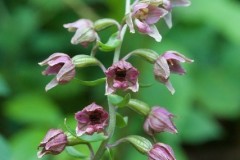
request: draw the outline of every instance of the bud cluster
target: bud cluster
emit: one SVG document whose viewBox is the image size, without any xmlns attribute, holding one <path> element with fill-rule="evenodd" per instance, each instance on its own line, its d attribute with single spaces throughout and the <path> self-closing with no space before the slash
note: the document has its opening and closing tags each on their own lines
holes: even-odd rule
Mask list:
<svg viewBox="0 0 240 160">
<path fill-rule="evenodd" d="M 40 144 L 39 149 L 41 148 L 37 155 L 40 158 L 46 154 L 58 154 L 70 146 L 79 145 L 88 145 L 91 155 L 86 155 L 84 159 L 97 160 L 101 158 L 105 150 L 110 149 L 123 142 L 128 142 L 134 146 L 140 153 L 147 155 L 149 160 L 176 160 L 175 156 L 171 147 L 156 140 L 155 134 L 166 132 L 174 134 L 178 132 L 176 127 L 173 122 L 174 115 L 164 108 L 158 105 L 152 107 L 138 99 L 131 98 L 131 92 L 140 92 L 140 87 L 138 78 L 140 71 L 129 62 L 127 60 L 134 55 L 144 59 L 154 67 L 151 71 L 157 82 L 164 84 L 173 95 L 175 91 L 170 81 L 170 76 L 172 72 L 183 76 L 186 72 L 180 64 L 186 62 L 192 63 L 194 61 L 175 51 L 167 51 L 161 54 L 150 49 L 137 49 L 128 53 L 125 57 L 120 58 L 123 37 L 128 26 L 131 33 L 135 33 L 135 27 L 141 33 L 152 37 L 159 43 L 162 38 L 156 26 L 156 25 L 162 18 L 170 29 L 172 26 L 172 18 L 171 13 L 173 8 L 179 6 L 190 6 L 190 0 L 137 0 L 132 4 L 126 0 L 126 13 L 120 25 L 116 20 L 107 18 L 98 20 L 94 22 L 88 19 L 80 19 L 72 23 L 67 23 L 62 26 L 71 32 L 75 32 L 71 40 L 72 45 L 81 45 L 86 48 L 91 42 L 92 46 L 92 52 L 87 55 L 82 54 L 71 57 L 64 53 L 54 53 L 45 60 L 39 63 L 39 65 L 48 67 L 41 73 L 44 75 L 54 75 L 55 77 L 46 85 L 45 90 L 47 91 L 58 85 L 66 84 L 75 79 L 77 79 L 76 75 L 77 69 L 94 65 L 99 66 L 104 73 L 105 77 L 92 81 L 86 81 L 78 80 L 83 85 L 92 86 L 99 85 L 105 82 L 105 94 L 108 100 L 108 111 L 94 102 L 75 113 L 75 119 L 77 123 L 75 131 L 72 131 L 66 124 L 66 131 L 59 129 L 50 129 Z M 145 121 L 143 125 L 143 130 L 152 138 L 152 142 L 145 138 L 137 135 L 131 135 L 121 138 L 111 145 L 109 141 L 113 135 L 117 120 L 121 122 L 121 126 L 127 126 L 127 117 L 123 117 L 119 114 L 117 109 L 127 107 L 135 111 L 144 117 Z M 110 67 L 106 68 L 103 62 L 99 61 L 95 56 L 98 50 L 105 52 L 114 51 L 113 63 Z M 98 32 L 114 25 L 117 31 L 111 35 L 106 43 L 102 42 Z M 102 144 L 95 153 L 91 146 L 91 142 L 102 141 Z"/>
</svg>

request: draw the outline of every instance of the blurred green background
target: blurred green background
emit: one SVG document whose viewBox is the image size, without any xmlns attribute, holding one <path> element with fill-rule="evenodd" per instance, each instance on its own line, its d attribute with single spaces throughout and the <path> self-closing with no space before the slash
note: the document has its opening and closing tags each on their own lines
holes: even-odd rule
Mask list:
<svg viewBox="0 0 240 160">
<path fill-rule="evenodd" d="M 143 88 L 135 96 L 151 105 L 162 105 L 176 115 L 175 120 L 179 133 L 175 135 L 165 133 L 158 135 L 158 140 L 172 146 L 178 160 L 240 160 L 240 71 L 240 0 L 192 0 L 192 5 L 187 8 L 174 8 L 173 13 L 173 27 L 170 31 L 162 21 L 157 25 L 163 37 L 162 43 L 157 43 L 151 38 L 143 35 L 126 33 L 122 51 L 123 55 L 137 48 L 151 48 L 160 54 L 167 50 L 176 50 L 195 60 L 193 64 L 183 64 L 187 71 L 185 76 L 171 75 L 171 81 L 177 92 L 172 96 L 163 85 L 154 82 L 152 71 L 152 66 L 139 58 L 133 57 L 129 60 L 141 71 L 140 82 L 145 83 L 154 83 L 150 88 Z M 49 128 L 58 128 L 63 127 L 63 119 L 67 117 L 74 128 L 73 114 L 93 101 L 106 107 L 106 99 L 104 95 L 104 85 L 93 87 L 85 87 L 74 81 L 66 85 L 59 86 L 46 93 L 43 88 L 53 77 L 42 77 L 41 72 L 44 68 L 36 64 L 55 52 L 62 52 L 73 56 L 77 54 L 89 54 L 91 47 L 86 48 L 70 45 L 70 39 L 73 34 L 66 31 L 62 25 L 76 20 L 80 18 L 89 18 L 93 20 L 100 18 L 114 18 L 120 21 L 124 12 L 124 0 L 118 0 L 1 0 L 0 5 L 0 160 L 35 160 L 38 145 Z M 122 129 L 116 128 L 116 138 L 132 134 L 138 134 L 148 137 L 143 132 L 142 125 L 145 119 L 127 108 L 119 111 L 124 115 L 129 116 L 129 125 Z M 115 160 L 130 160 L 134 159 L 143 160 L 148 158 L 136 152 L 130 145 L 124 144 L 114 149 L 115 155 Z M 105 76 L 97 66 L 79 70 L 78 75 L 82 80 L 92 80 Z M 111 63 L 113 54 L 98 52 L 97 56 L 108 67 Z M 45 156 L 43 160 L 70 160 L 74 159 L 65 153 L 55 156 Z M 110 29 L 100 33 L 105 41 L 114 29 Z M 79 148 L 85 153 L 87 148 Z"/>
</svg>

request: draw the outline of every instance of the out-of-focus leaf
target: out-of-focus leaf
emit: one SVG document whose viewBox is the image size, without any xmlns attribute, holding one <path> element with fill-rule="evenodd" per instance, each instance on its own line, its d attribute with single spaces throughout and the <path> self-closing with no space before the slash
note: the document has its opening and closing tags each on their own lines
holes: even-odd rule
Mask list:
<svg viewBox="0 0 240 160">
<path fill-rule="evenodd" d="M 5 96 L 9 95 L 10 91 L 10 90 L 6 82 L 0 73 L 0 96 Z"/>
<path fill-rule="evenodd" d="M 235 79 L 231 78 L 231 74 L 229 74 L 224 68 L 222 68 L 217 69 L 212 69 L 207 72 L 204 71 L 200 73 L 196 84 L 197 84 L 196 89 L 201 105 L 202 104 L 212 113 L 220 117 L 233 118 L 237 118 L 240 114 L 240 101 L 239 97 L 240 91 L 239 81 L 235 81 L 238 79 Z"/>
<path fill-rule="evenodd" d="M 128 117 L 124 117 L 118 113 L 116 115 L 116 126 L 118 126 L 120 128 L 126 127 L 128 123 Z"/>
<path fill-rule="evenodd" d="M 179 135 L 183 140 L 183 141 L 194 144 L 206 142 L 210 140 L 219 138 L 221 135 L 222 131 L 218 123 L 209 115 L 201 111 L 196 110 L 192 109 L 193 110 L 189 110 L 189 112 L 180 118 L 185 122 L 184 125 L 179 126 Z"/>
<path fill-rule="evenodd" d="M 240 34 L 239 30 L 240 26 L 240 14 L 239 5 L 237 2 L 226 0 L 212 0 L 210 1 L 206 0 L 202 0 L 200 1 L 193 1 L 191 6 L 190 7 L 179 10 L 178 15 L 182 15 L 182 17 L 185 21 L 187 19 L 192 22 L 196 21 L 198 22 L 200 21 L 210 25 L 223 34 L 231 41 L 236 42 L 234 43 L 239 44 L 240 38 Z M 220 12 L 225 14 L 224 15 L 220 15 L 218 11 L 222 11 Z M 224 22 L 223 24 L 223 20 L 224 18 Z M 198 6 L 203 6 L 201 7 Z"/>
<path fill-rule="evenodd" d="M 74 148 L 75 147 L 69 146 L 65 148 L 65 149 L 69 155 L 70 155 L 77 158 L 83 159 L 87 158 L 87 156 Z"/>
<path fill-rule="evenodd" d="M 0 159 L 3 160 L 10 160 L 11 158 L 11 154 L 10 147 L 7 141 L 0 135 Z"/>
<path fill-rule="evenodd" d="M 30 129 L 22 130 L 20 131 L 22 132 L 15 133 L 11 140 L 10 140 L 12 148 L 12 159 L 10 160 L 39 160 L 37 157 L 37 148 L 40 143 L 43 139 L 47 131 L 46 129 L 45 131 L 39 128 L 35 129 L 36 128 L 28 128 Z M 47 160 L 47 157 L 45 156 L 41 159 L 46 160 Z"/>
<path fill-rule="evenodd" d="M 62 118 L 61 114 L 56 105 L 55 105 L 46 97 L 39 94 L 33 93 L 27 93 L 25 94 L 19 95 L 14 98 L 9 100 L 6 104 L 4 111 L 6 116 L 18 122 L 25 123 L 33 124 L 35 125 L 39 124 L 48 125 L 59 124 Z"/>
</svg>

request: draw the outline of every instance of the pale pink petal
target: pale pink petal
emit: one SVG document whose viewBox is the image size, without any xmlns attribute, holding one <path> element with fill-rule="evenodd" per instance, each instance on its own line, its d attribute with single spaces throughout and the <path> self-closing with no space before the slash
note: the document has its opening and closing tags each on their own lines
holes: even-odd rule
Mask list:
<svg viewBox="0 0 240 160">
<path fill-rule="evenodd" d="M 148 35 L 152 37 L 158 42 L 160 42 L 162 38 L 162 37 L 159 32 L 156 26 L 155 25 L 151 25 L 150 28 L 151 28 L 151 32 L 147 33 Z"/>
<path fill-rule="evenodd" d="M 191 5 L 191 1 L 189 0 L 171 0 L 171 3 L 172 7 L 186 7 Z"/>
<path fill-rule="evenodd" d="M 146 23 L 150 25 L 158 22 L 160 18 L 164 17 L 168 12 L 167 10 L 157 7 L 158 6 L 149 5 L 148 10 L 149 8 L 149 11 L 147 19 L 146 20 L 145 19 Z"/>
<path fill-rule="evenodd" d="M 56 78 L 53 79 L 46 85 L 45 90 L 47 91 L 58 85 L 58 82 Z"/>
<path fill-rule="evenodd" d="M 171 12 L 167 12 L 169 13 L 165 15 L 164 18 L 164 19 L 166 23 L 169 28 L 172 28 L 172 16 Z"/>
<path fill-rule="evenodd" d="M 137 4 L 133 6 L 133 15 L 137 13 L 136 12 L 140 10 L 141 9 L 147 8 L 149 4 L 147 3 L 137 3 Z"/>
<path fill-rule="evenodd" d="M 150 34 L 152 31 L 150 27 L 147 23 L 143 22 L 142 23 L 139 19 L 135 19 L 135 23 L 137 27 L 139 32 L 146 34 Z"/>
</svg>

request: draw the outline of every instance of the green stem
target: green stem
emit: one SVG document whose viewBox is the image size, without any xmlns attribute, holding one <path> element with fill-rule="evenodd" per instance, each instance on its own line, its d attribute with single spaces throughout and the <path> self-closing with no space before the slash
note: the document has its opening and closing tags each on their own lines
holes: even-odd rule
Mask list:
<svg viewBox="0 0 240 160">
<path fill-rule="evenodd" d="M 114 106 L 110 103 L 109 99 L 108 98 L 109 114 L 109 125 L 107 130 L 108 138 L 102 142 L 95 155 L 93 159 L 94 160 L 100 160 L 104 153 L 107 148 L 107 145 L 109 141 L 112 137 L 115 129 L 116 123 L 116 111 Z M 113 61 L 114 64 L 116 62 L 119 61 L 119 60 L 121 49 L 123 39 L 126 32 L 127 27 L 125 24 L 120 30 L 120 37 L 121 43 L 115 50 Z M 130 4 L 131 0 L 126 0 L 126 3 L 125 14 L 129 13 L 130 9 Z"/>
<path fill-rule="evenodd" d="M 102 142 L 100 146 L 93 159 L 94 160 L 100 160 L 104 153 L 106 149 L 107 145 L 109 141 L 113 135 L 115 129 L 116 123 L 116 113 L 115 108 L 109 101 L 108 99 L 109 111 L 109 124 L 107 132 L 108 134 L 108 138 Z"/>
<path fill-rule="evenodd" d="M 126 32 L 127 27 L 128 26 L 124 23 L 120 30 L 119 37 L 121 42 L 117 48 L 115 50 L 114 54 L 113 63 L 117 63 L 115 62 L 119 61 L 121 50 L 123 40 Z M 131 2 L 130 0 L 126 0 L 125 15 L 130 12 L 130 2 Z"/>
</svg>

